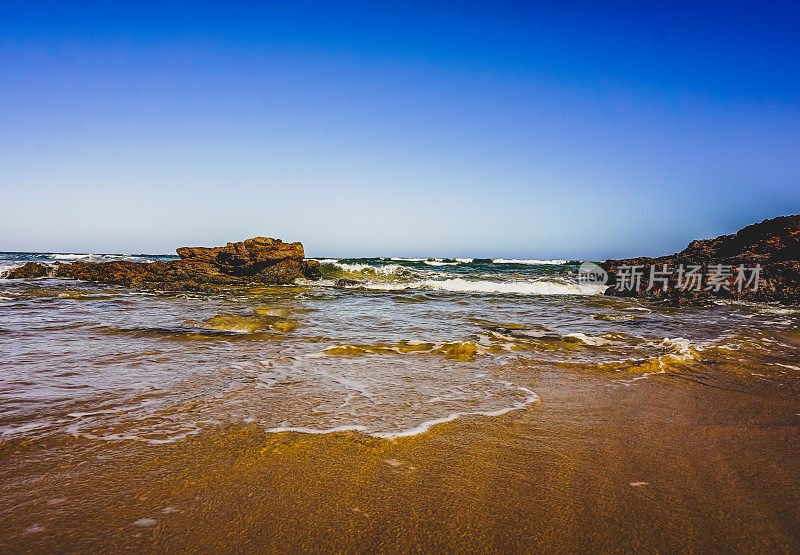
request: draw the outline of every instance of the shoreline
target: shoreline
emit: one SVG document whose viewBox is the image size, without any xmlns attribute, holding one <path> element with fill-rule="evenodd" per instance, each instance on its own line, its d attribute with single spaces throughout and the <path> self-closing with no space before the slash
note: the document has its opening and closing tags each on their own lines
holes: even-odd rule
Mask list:
<svg viewBox="0 0 800 555">
<path fill-rule="evenodd" d="M 800 214 L 769 219 L 746 227 L 733 234 L 693 241 L 683 251 L 667 256 L 609 260 L 598 265 L 590 261 L 456 258 L 434 259 L 388 257 L 361 259 L 370 263 L 341 263 L 338 259 L 305 258 L 303 245 L 265 237 L 257 237 L 219 247 L 181 247 L 175 250 L 179 258 L 164 260 L 153 254 L 150 261 L 132 261 L 133 255 L 118 260 L 99 262 L 80 260 L 94 255 L 80 255 L 71 263 L 44 264 L 35 260 L 2 272 L 6 279 L 64 278 L 158 290 L 213 292 L 224 286 L 295 284 L 299 280 L 317 281 L 331 277 L 323 274 L 323 266 L 336 266 L 341 274 L 333 283 L 337 286 L 379 289 L 438 289 L 455 292 L 566 294 L 602 293 L 608 296 L 638 298 L 674 306 L 700 305 L 718 298 L 736 299 L 800 305 Z M 403 267 L 398 263 L 423 265 L 440 271 L 466 266 L 535 267 L 580 265 L 567 282 L 527 280 L 513 282 L 471 281 L 452 273 L 449 279 L 378 283 L 368 279 Z"/>
<path fill-rule="evenodd" d="M 714 376 L 723 389 L 663 375 L 628 386 L 609 387 L 607 377 L 549 371 L 530 379 L 526 386 L 542 390 L 544 404 L 494 418 L 472 417 L 440 425 L 422 435 L 390 441 L 348 433 L 313 435 L 288 432 L 269 434 L 253 426 L 233 426 L 163 446 L 116 446 L 83 440 L 43 442 L 2 449 L 4 493 L 0 521 L 7 533 L 0 543 L 5 549 L 223 549 L 298 549 L 309 545 L 332 549 L 501 549 L 708 550 L 733 546 L 749 551 L 799 548 L 800 520 L 795 499 L 800 490 L 798 416 L 792 412 L 798 394 L 742 393 L 725 375 Z M 27 476 L 38 481 L 37 491 L 23 490 L 13 477 Z M 188 536 L 181 531 L 200 520 L 205 525 Z M 779 484 L 780 488 L 763 490 L 763 484 Z M 69 533 L 76 518 L 84 523 Z M 77 514 L 92 514 L 88 521 Z"/>
</svg>

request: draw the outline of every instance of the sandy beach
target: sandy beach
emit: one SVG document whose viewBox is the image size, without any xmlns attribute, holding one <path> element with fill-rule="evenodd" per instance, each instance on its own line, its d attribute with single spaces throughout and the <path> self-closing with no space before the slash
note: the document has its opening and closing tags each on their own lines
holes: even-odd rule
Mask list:
<svg viewBox="0 0 800 555">
<path fill-rule="evenodd" d="M 703 366 L 702 381 L 666 374 L 631 384 L 593 373 L 535 370 L 527 383 L 546 399 L 538 406 L 495 418 L 473 417 L 437 426 L 425 435 L 388 441 L 350 433 L 315 435 L 291 433 L 266 434 L 256 426 L 235 426 L 166 446 L 96 443 L 72 439 L 5 443 L 1 449 L 3 550 L 114 550 L 123 549 L 224 551 L 271 549 L 360 550 L 565 551 L 794 551 L 800 548 L 800 416 L 797 412 L 800 380 L 779 373 L 762 377 L 726 372 L 724 368 Z"/>
</svg>

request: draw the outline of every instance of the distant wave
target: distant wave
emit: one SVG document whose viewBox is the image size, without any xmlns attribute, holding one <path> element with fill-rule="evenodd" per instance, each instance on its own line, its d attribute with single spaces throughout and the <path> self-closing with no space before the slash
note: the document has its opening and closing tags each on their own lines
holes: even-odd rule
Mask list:
<svg viewBox="0 0 800 555">
<path fill-rule="evenodd" d="M 398 264 L 377 265 L 362 263 L 347 263 L 332 259 L 319 259 L 321 265 L 331 266 L 337 269 L 343 270 L 347 272 L 360 273 L 371 273 L 389 275 L 396 273 L 401 270 L 408 269 Z"/>
<path fill-rule="evenodd" d="M 367 283 L 362 286 L 369 289 L 390 290 L 419 289 L 453 292 L 476 293 L 524 294 L 529 295 L 589 295 L 600 294 L 605 289 L 604 285 L 583 284 L 551 281 L 547 280 L 531 281 L 515 281 L 503 282 L 483 280 L 467 280 L 459 278 L 443 280 L 425 280 L 408 283 Z"/>
<path fill-rule="evenodd" d="M 432 266 L 468 264 L 479 262 L 498 264 L 542 265 L 562 265 L 571 261 L 564 259 L 510 259 L 498 258 L 494 259 L 466 258 L 415 258 L 391 257 L 389 260 L 401 262 L 414 262 L 427 264 Z"/>
<path fill-rule="evenodd" d="M 379 264 L 385 261 L 390 261 L 399 263 L 422 264 L 435 267 L 446 266 L 454 266 L 479 263 L 486 264 L 527 265 L 531 266 L 542 265 L 563 265 L 569 263 L 571 260 L 563 259 L 513 259 L 497 258 L 493 259 L 471 258 L 444 258 L 400 257 L 384 257 L 386 258 L 366 259 L 363 260 L 372 260 Z M 318 258 L 317 260 L 322 264 L 342 264 L 350 266 L 351 271 L 354 264 L 370 266 L 372 264 L 364 264 L 356 262 L 341 262 L 344 260 L 361 260 L 363 259 L 348 259 Z"/>
<path fill-rule="evenodd" d="M 132 261 L 151 261 L 176 259 L 177 255 L 137 254 L 103 253 L 50 253 L 28 252 L 0 252 L 0 262 L 7 262 L 24 263 L 32 261 L 37 262 L 62 261 L 93 261 L 97 262 L 127 260 Z"/>
<path fill-rule="evenodd" d="M 125 254 L 70 253 L 46 253 L 24 252 L 0 252 L 0 279 L 6 278 L 10 271 L 20 267 L 29 262 L 39 263 L 54 269 L 56 264 L 78 262 L 89 262 L 96 263 L 120 261 L 141 262 L 152 262 L 162 260 L 175 260 L 177 256 L 169 255 Z"/>
<path fill-rule="evenodd" d="M 492 263 L 497 264 L 509 264 L 532 265 L 562 265 L 568 263 L 570 260 L 558 259 L 545 260 L 535 259 L 524 260 L 520 259 L 505 259 L 499 258 L 497 259 L 492 259 Z"/>
<path fill-rule="evenodd" d="M 59 260 L 81 260 L 85 259 L 102 257 L 102 255 L 88 254 L 69 254 L 55 253 L 47 255 L 48 258 Z"/>
<path fill-rule="evenodd" d="M 333 286 L 338 279 L 343 277 L 359 281 L 349 287 L 365 289 L 390 291 L 411 289 L 460 293 L 514 294 L 527 295 L 592 295 L 602 293 L 605 287 L 601 285 L 579 283 L 563 275 L 555 275 L 563 272 L 557 266 L 568 260 L 530 260 L 494 259 L 506 264 L 526 264 L 525 268 L 505 268 L 499 265 L 492 271 L 485 266 L 491 263 L 489 259 L 415 259 L 394 257 L 370 259 L 320 259 L 323 279 L 318 285 Z M 539 263 L 546 268 L 535 268 Z"/>
<path fill-rule="evenodd" d="M 86 254 L 78 253 L 53 253 L 45 255 L 47 258 L 59 261 L 80 261 L 103 262 L 117 261 L 150 262 L 159 260 L 176 258 L 172 256 L 158 255 L 116 254 L 98 254 L 90 253 Z"/>
<path fill-rule="evenodd" d="M 389 260 L 400 262 L 412 262 L 421 263 L 432 266 L 446 266 L 472 262 L 475 259 L 469 258 L 414 258 L 390 257 Z"/>
<path fill-rule="evenodd" d="M 425 264 L 432 266 L 452 266 L 460 264 L 460 262 L 456 261 L 431 260 L 424 261 Z"/>
</svg>

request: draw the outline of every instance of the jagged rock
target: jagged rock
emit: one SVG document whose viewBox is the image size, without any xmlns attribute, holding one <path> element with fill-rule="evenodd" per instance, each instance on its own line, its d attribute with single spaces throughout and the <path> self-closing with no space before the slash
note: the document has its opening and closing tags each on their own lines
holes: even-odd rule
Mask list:
<svg viewBox="0 0 800 555">
<path fill-rule="evenodd" d="M 361 282 L 357 280 L 345 278 L 341 278 L 335 282 L 335 285 L 341 287 L 358 285 L 362 283 Z"/>
<path fill-rule="evenodd" d="M 6 278 L 17 279 L 27 279 L 43 277 L 48 275 L 50 268 L 46 265 L 34 262 L 29 262 L 18 268 L 14 268 L 7 274 Z"/>
<path fill-rule="evenodd" d="M 243 242 L 229 243 L 223 247 L 186 247 L 178 248 L 177 252 L 182 260 L 211 265 L 217 268 L 223 273 L 238 276 L 251 276 L 257 274 L 267 267 L 285 260 L 294 260 L 302 262 L 304 258 L 304 251 L 301 243 L 283 243 L 282 240 L 263 237 L 256 237 Z"/>
<path fill-rule="evenodd" d="M 209 290 L 221 285 L 276 284 L 290 284 L 299 278 L 320 279 L 319 262 L 305 259 L 302 243 L 285 243 L 280 240 L 263 237 L 256 237 L 243 242 L 229 243 L 223 247 L 184 247 L 177 249 L 180 260 L 146 263 L 119 261 L 101 263 L 79 262 L 57 265 L 54 276 L 128 286 L 144 287 L 168 290 Z M 14 271 L 22 271 L 26 266 Z"/>
<path fill-rule="evenodd" d="M 302 272 L 304 277 L 308 279 L 315 280 L 319 280 L 322 274 L 321 273 L 320 262 L 316 260 L 303 260 Z"/>
<path fill-rule="evenodd" d="M 766 220 L 746 227 L 734 234 L 721 236 L 713 239 L 692 241 L 683 251 L 671 255 L 654 258 L 643 257 L 623 260 L 608 260 L 600 265 L 609 273 L 609 288 L 605 291 L 606 295 L 642 298 L 661 301 L 672 305 L 697 304 L 710 301 L 713 297 L 722 297 L 758 301 L 779 302 L 785 304 L 800 304 L 800 215 L 791 215 Z M 681 264 L 685 267 L 696 265 L 701 267 L 700 273 L 705 276 L 718 264 L 732 266 L 732 275 L 726 279 L 726 287 L 717 291 L 703 287 L 701 291 L 680 289 L 677 280 L 677 269 Z M 619 290 L 618 286 L 621 266 L 643 266 L 647 273 L 652 265 L 662 268 L 665 263 L 671 275 L 667 282 L 667 289 L 663 290 L 660 284 L 647 291 L 648 272 L 642 280 L 642 287 Z M 745 288 L 740 292 L 735 284 L 736 268 L 742 265 L 750 269 L 757 264 L 761 266 L 758 289 Z"/>
</svg>

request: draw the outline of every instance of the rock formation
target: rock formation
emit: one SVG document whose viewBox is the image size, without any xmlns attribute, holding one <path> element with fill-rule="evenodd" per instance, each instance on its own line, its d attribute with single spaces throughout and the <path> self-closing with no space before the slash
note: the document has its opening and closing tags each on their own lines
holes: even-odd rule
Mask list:
<svg viewBox="0 0 800 555">
<path fill-rule="evenodd" d="M 714 297 L 734 298 L 745 300 L 800 304 L 800 215 L 791 215 L 766 220 L 746 227 L 731 235 L 725 235 L 712 239 L 692 241 L 683 251 L 672 255 L 655 258 L 644 257 L 624 260 L 608 260 L 600 265 L 609 275 L 607 295 L 642 298 L 660 301 L 674 305 L 706 303 Z M 679 275 L 681 265 L 686 272 L 691 267 L 697 268 L 695 273 L 704 276 L 698 288 L 685 288 L 687 274 Z M 751 284 L 738 282 L 740 269 L 745 270 L 745 278 L 752 279 L 756 265 L 760 266 L 757 289 Z M 640 288 L 620 286 L 630 284 L 631 270 L 634 266 L 643 271 Z M 648 290 L 652 265 L 665 275 L 666 286 L 660 281 Z M 718 275 L 716 284 L 708 280 L 712 274 Z"/>
<path fill-rule="evenodd" d="M 47 265 L 34 262 L 28 262 L 22 266 L 11 270 L 6 277 L 20 279 L 27 279 L 44 277 L 48 275 L 51 270 Z"/>
<path fill-rule="evenodd" d="M 209 290 L 221 285 L 276 284 L 289 284 L 302 277 L 315 280 L 321 277 L 318 261 L 304 260 L 304 251 L 301 242 L 285 243 L 278 239 L 256 237 L 243 242 L 229 243 L 223 247 L 183 247 L 176 250 L 181 260 L 161 261 L 148 263 L 121 261 L 99 263 L 81 262 L 57 265 L 54 271 L 43 264 L 31 263 L 11 271 L 7 277 L 12 278 L 40 277 L 45 275 L 128 286 L 173 290 Z"/>
</svg>

